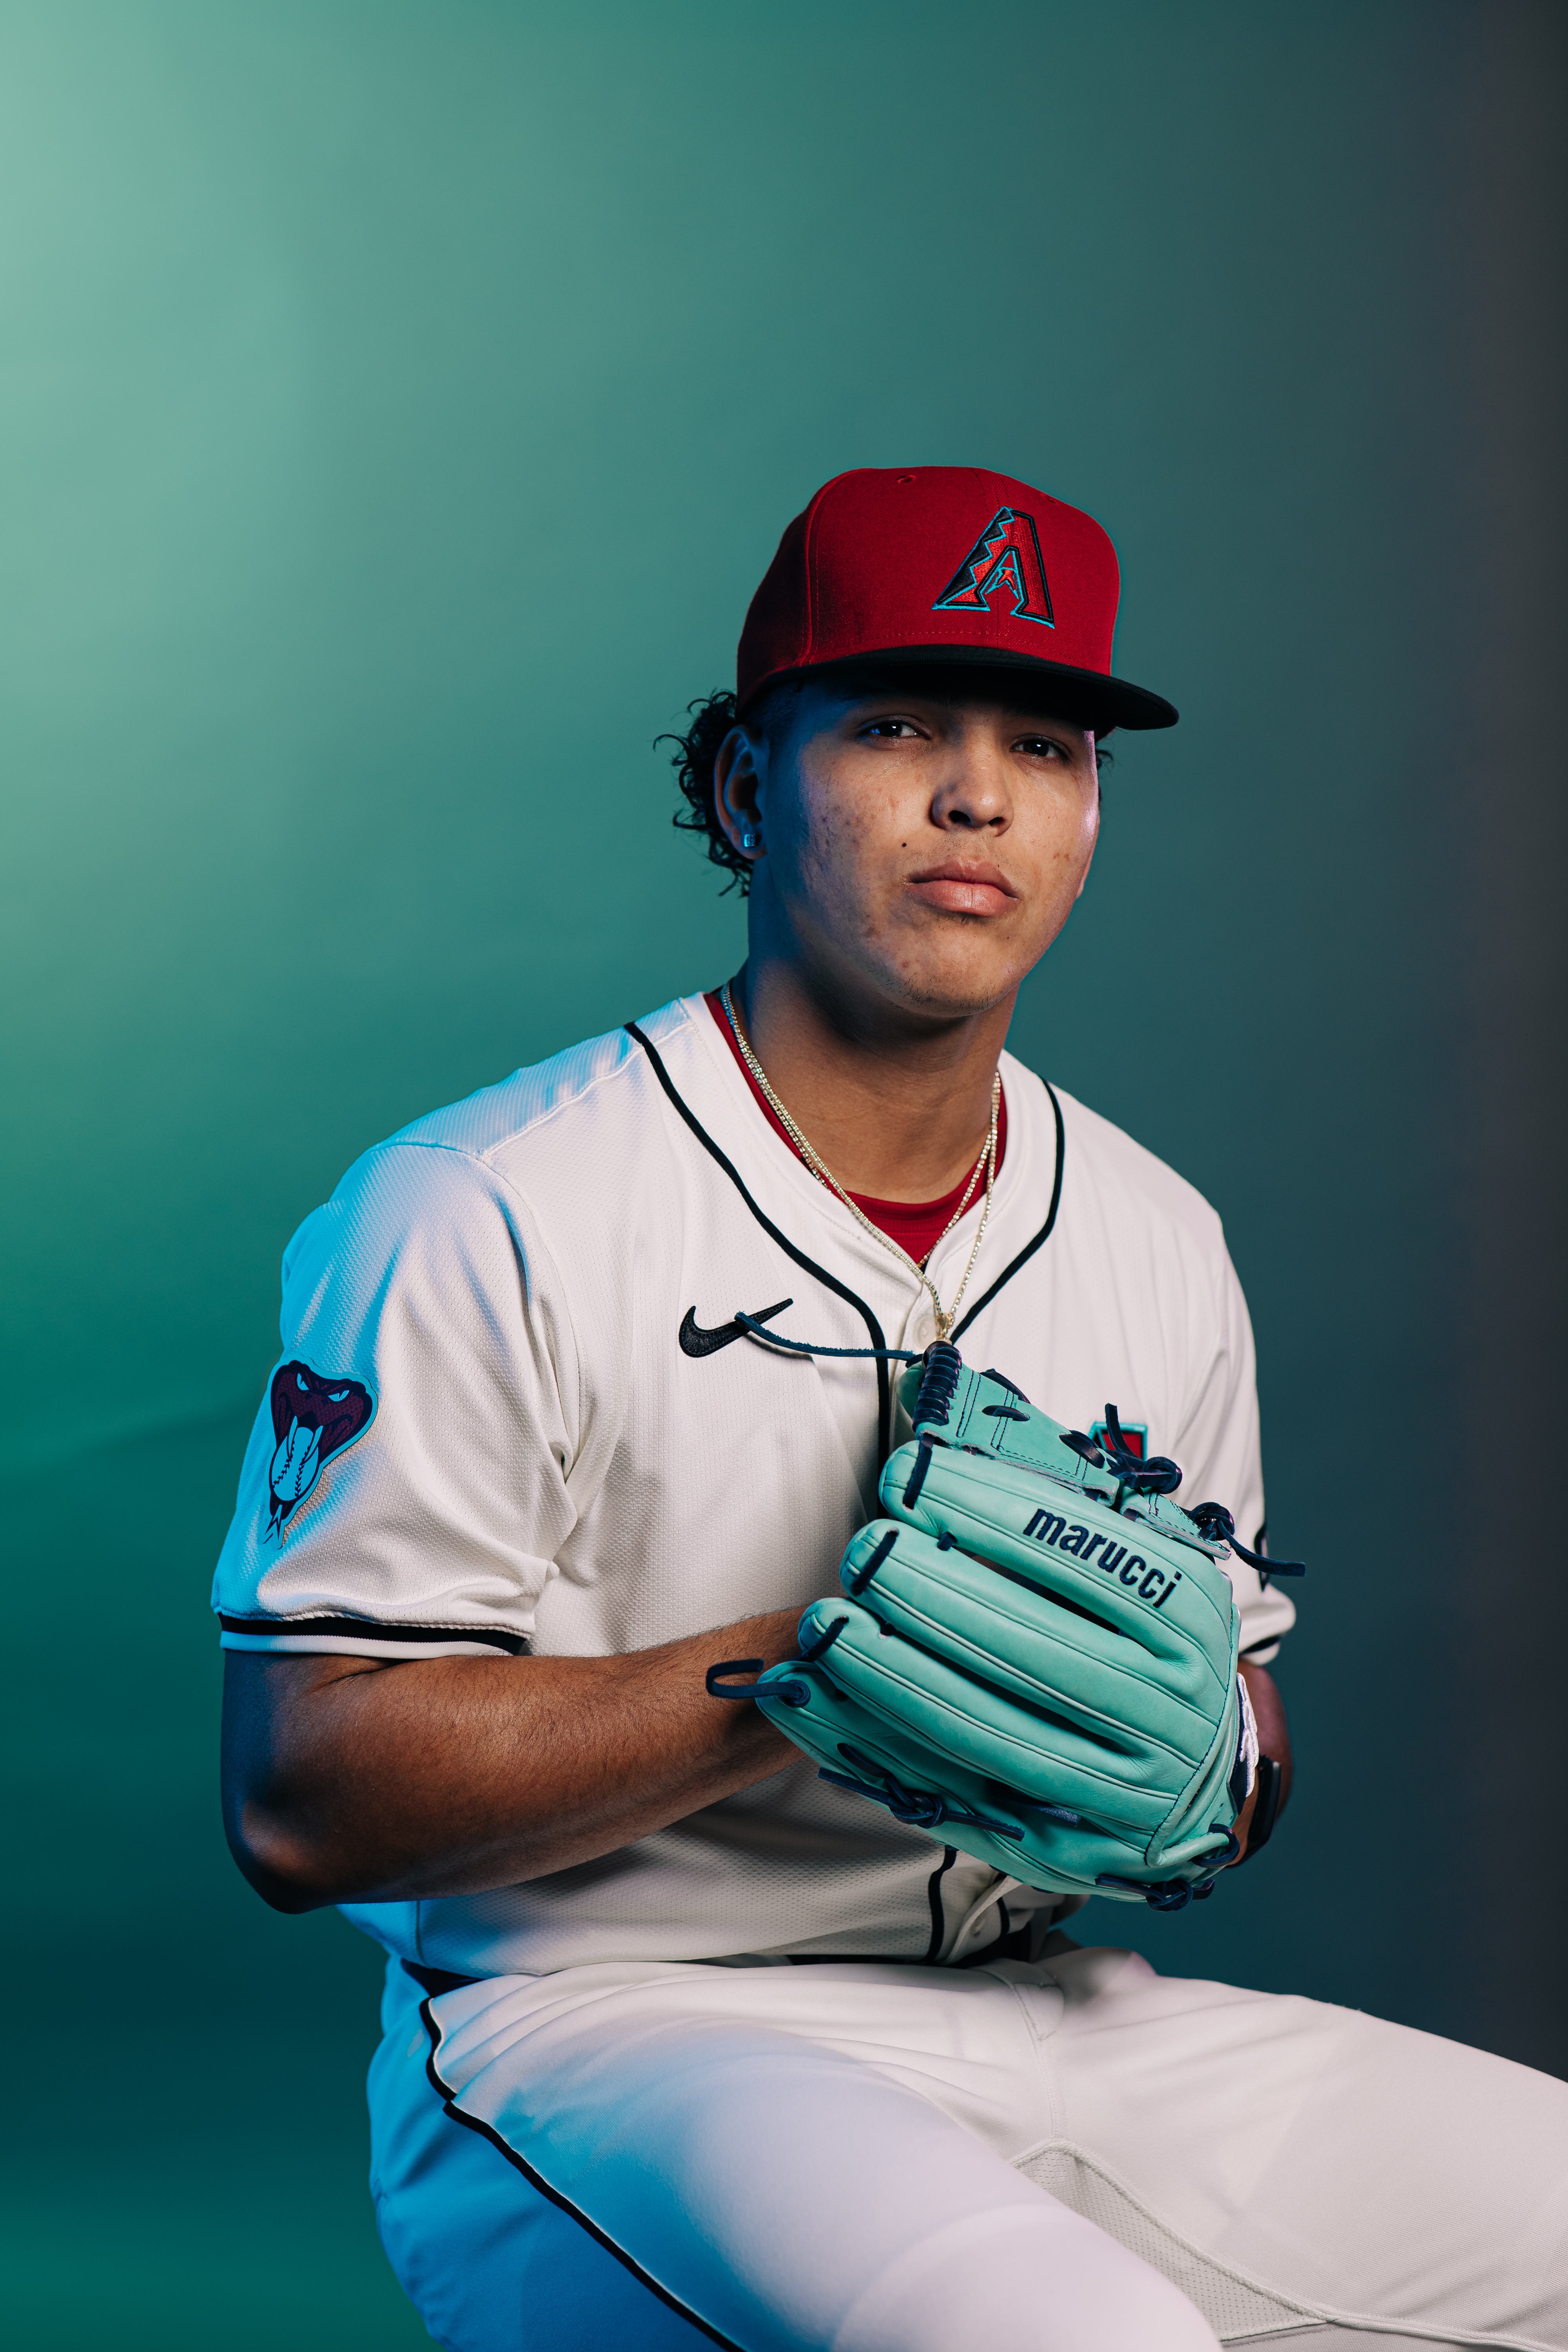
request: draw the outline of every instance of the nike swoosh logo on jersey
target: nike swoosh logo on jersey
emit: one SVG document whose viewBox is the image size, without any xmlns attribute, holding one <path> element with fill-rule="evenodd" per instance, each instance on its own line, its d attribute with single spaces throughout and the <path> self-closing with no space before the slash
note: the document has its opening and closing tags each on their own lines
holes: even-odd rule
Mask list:
<svg viewBox="0 0 1568 2352">
<path fill-rule="evenodd" d="M 694 1305 L 688 1309 L 679 1329 L 679 1343 L 682 1351 L 692 1359 L 704 1358 L 746 1336 L 743 1326 L 733 1320 L 717 1327 L 706 1328 L 696 1323 Z M 752 1319 L 757 1322 L 767 1322 L 793 1304 L 793 1299 L 787 1298 L 752 1315 Z"/>
</svg>

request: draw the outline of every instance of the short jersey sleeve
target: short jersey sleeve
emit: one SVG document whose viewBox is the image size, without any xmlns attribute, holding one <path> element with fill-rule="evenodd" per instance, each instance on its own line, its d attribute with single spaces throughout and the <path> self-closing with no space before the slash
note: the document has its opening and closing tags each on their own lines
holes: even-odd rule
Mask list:
<svg viewBox="0 0 1568 2352">
<path fill-rule="evenodd" d="M 566 1482 L 576 1440 L 577 1360 L 559 1281 L 522 1203 L 482 1160 L 447 1147 L 406 1141 L 380 1146 L 354 1166 L 331 1201 L 304 1222 L 284 1255 L 280 1360 L 271 1374 L 245 1457 L 236 1513 L 217 1565 L 213 1599 L 226 1647 L 411 1658 L 444 1654 L 519 1654 L 527 1649 L 538 1599 L 574 1520 Z"/>
<path fill-rule="evenodd" d="M 1222 1247 L 1214 1272 L 1214 1296 L 1206 1324 L 1206 1347 L 1196 1367 L 1185 1412 L 1171 1450 L 1184 1472 L 1177 1500 L 1188 1509 L 1211 1499 L 1231 1510 L 1239 1539 L 1254 1550 L 1263 1548 L 1266 1531 L 1254 1341 L 1246 1301 L 1230 1259 Z M 1288 1595 L 1232 1553 L 1226 1563 L 1242 1618 L 1241 1654 L 1263 1664 L 1276 1656 L 1279 1638 L 1295 1623 L 1295 1608 Z"/>
</svg>

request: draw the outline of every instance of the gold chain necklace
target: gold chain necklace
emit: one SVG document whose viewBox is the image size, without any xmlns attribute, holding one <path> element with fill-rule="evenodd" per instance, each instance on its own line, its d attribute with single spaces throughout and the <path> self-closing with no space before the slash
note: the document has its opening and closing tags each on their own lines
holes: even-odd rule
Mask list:
<svg viewBox="0 0 1568 2352">
<path fill-rule="evenodd" d="M 934 1286 L 922 1265 L 881 1229 L 864 1212 L 832 1174 L 772 1087 L 739 1023 L 727 981 L 720 992 L 721 1004 L 748 1071 L 811 1171 L 831 1190 L 868 1234 L 906 1265 L 931 1296 L 938 1340 L 946 1340 L 966 1288 L 991 1213 L 995 1168 L 1000 1097 L 999 1072 L 992 1079 L 989 1133 L 985 1151 L 976 1163 L 957 1209 L 927 1255 L 927 1263 L 968 1210 L 984 1166 L 985 1177 L 984 1205 L 962 1280 L 949 1307 L 944 1309 Z"/>
</svg>

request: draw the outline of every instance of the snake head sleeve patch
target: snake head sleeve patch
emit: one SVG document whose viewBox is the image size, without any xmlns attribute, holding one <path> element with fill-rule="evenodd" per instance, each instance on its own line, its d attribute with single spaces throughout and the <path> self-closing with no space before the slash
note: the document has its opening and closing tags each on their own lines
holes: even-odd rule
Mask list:
<svg viewBox="0 0 1568 2352">
<path fill-rule="evenodd" d="M 313 1488 L 325 1462 L 350 1445 L 370 1423 L 375 1409 L 371 1392 L 362 1382 L 343 1377 L 321 1375 L 297 1360 L 279 1368 L 270 1386 L 270 1409 L 276 1444 L 268 1470 L 270 1509 L 268 1536 L 280 1538 L 285 1522 Z"/>
</svg>

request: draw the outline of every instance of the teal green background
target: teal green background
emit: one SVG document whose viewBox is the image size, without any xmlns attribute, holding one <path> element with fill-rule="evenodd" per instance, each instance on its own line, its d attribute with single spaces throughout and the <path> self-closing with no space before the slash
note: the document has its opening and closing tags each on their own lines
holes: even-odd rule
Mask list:
<svg viewBox="0 0 1568 2352">
<path fill-rule="evenodd" d="M 1091 508 L 1123 556 L 1119 667 L 1181 705 L 1174 735 L 1118 740 L 1102 850 L 1084 903 L 1021 1002 L 1014 1047 L 1182 1168 L 1221 1208 L 1258 1327 L 1273 1541 L 1313 1563 L 1281 1675 L 1299 1735 L 1300 1793 L 1268 1859 L 1177 1920 L 1096 1905 L 1083 1924 L 1176 1969 L 1342 2000 L 1568 2073 L 1555 1957 L 1563 1540 L 1542 1499 L 1562 1449 L 1561 791 L 1562 18 L 1523 0 L 1296 6 L 862 0 L 548 6 L 475 0 L 45 0 L 0 6 L 0 716 L 5 813 L 0 1486 L 11 1636 L 9 1817 L 14 2342 L 40 2347 L 380 2347 L 424 2340 L 374 2245 L 359 2083 L 374 2036 L 375 1954 L 333 1916 L 276 1918 L 231 1871 L 213 1780 L 219 1665 L 205 1596 L 247 1423 L 274 1350 L 280 1247 L 362 1147 L 424 1109 L 733 968 L 744 919 L 670 816 L 658 730 L 730 674 L 739 619 L 784 523 L 824 477 L 856 464 L 983 462 Z"/>
</svg>

